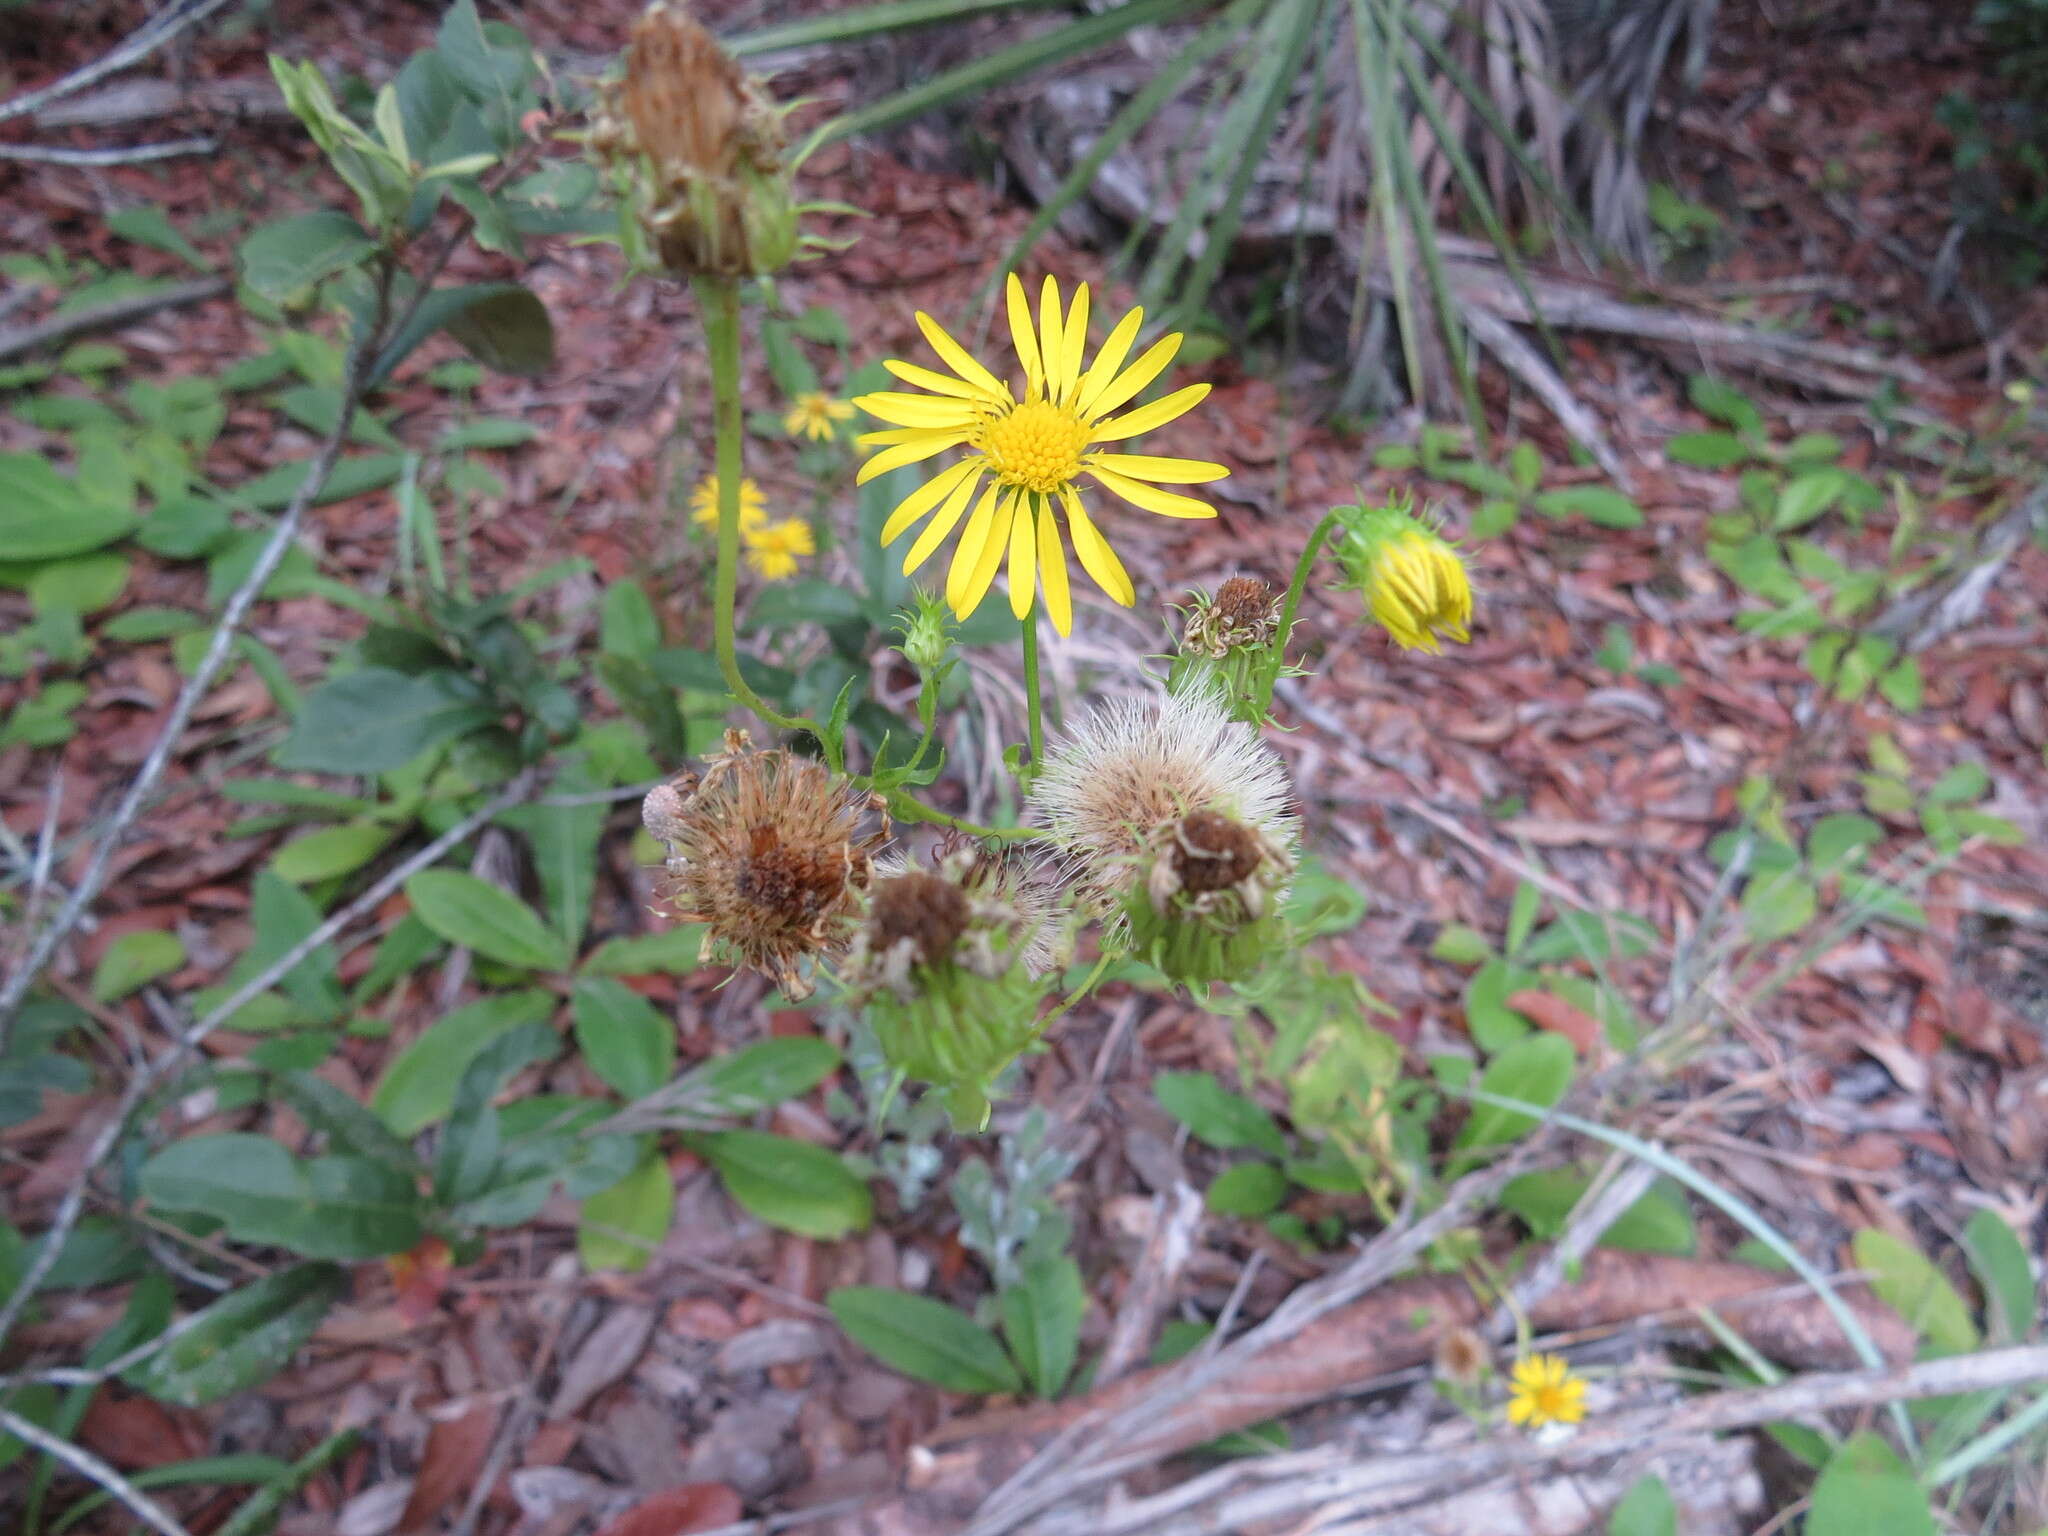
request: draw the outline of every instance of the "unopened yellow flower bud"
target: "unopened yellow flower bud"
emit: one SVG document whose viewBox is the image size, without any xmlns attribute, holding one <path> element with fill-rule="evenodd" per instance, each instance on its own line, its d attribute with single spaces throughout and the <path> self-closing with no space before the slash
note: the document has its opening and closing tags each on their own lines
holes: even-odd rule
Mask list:
<svg viewBox="0 0 2048 1536">
<path fill-rule="evenodd" d="M 1441 635 L 1467 642 L 1473 606 L 1470 582 L 1461 556 L 1431 520 L 1416 515 L 1405 497 L 1383 506 L 1337 508 L 1341 528 L 1333 543 L 1335 555 L 1353 586 L 1360 590 L 1372 615 L 1402 647 L 1439 652 Z"/>
</svg>

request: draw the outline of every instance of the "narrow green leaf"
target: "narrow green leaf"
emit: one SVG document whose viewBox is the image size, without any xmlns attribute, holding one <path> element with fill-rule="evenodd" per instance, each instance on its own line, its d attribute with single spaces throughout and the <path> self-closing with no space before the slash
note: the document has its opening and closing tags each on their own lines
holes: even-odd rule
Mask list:
<svg viewBox="0 0 2048 1536">
<path fill-rule="evenodd" d="M 735 1200 L 758 1219 L 797 1234 L 830 1240 L 867 1227 L 873 1215 L 867 1186 L 854 1176 L 836 1154 L 811 1144 L 752 1130 L 731 1130 L 704 1135 L 701 1144 Z"/>
<path fill-rule="evenodd" d="M 458 1083 L 472 1060 L 493 1038 L 523 1025 L 549 1018 L 555 1001 L 547 992 L 526 990 L 485 998 L 442 1017 L 391 1062 L 373 1094 L 371 1108 L 396 1135 L 409 1137 L 450 1113 Z"/>
<path fill-rule="evenodd" d="M 1202 1072 L 1167 1072 L 1155 1078 L 1154 1090 L 1158 1103 L 1199 1138 L 1220 1151 L 1251 1147 L 1276 1158 L 1286 1155 L 1286 1141 L 1275 1120 L 1261 1105 L 1223 1088 L 1213 1074 Z"/>
<path fill-rule="evenodd" d="M 1987 1312 L 1992 1336 L 2014 1344 L 2025 1340 L 2037 1325 L 2036 1284 L 2024 1246 L 2002 1218 L 1991 1210 L 1980 1210 L 1973 1214 L 1962 1233 L 1962 1245 L 1987 1299 Z"/>
<path fill-rule="evenodd" d="M 95 969 L 91 987 L 93 996 L 100 1002 L 111 1002 L 127 996 L 150 982 L 179 969 L 186 961 L 184 946 L 174 933 L 155 930 L 142 930 L 123 935 L 111 944 Z"/>
<path fill-rule="evenodd" d="M 1017 1371 L 995 1336 L 958 1310 L 926 1297 L 876 1287 L 847 1287 L 829 1293 L 826 1303 L 850 1336 L 885 1364 L 903 1374 L 954 1392 L 981 1394 L 1017 1392 L 1023 1387 Z"/>
<path fill-rule="evenodd" d="M 1061 1255 L 1027 1265 L 1018 1284 L 1005 1289 L 998 1298 L 1005 1336 L 1018 1365 L 1039 1397 L 1049 1400 L 1058 1397 L 1074 1367 L 1087 1298 L 1080 1270 L 1072 1259 Z"/>
<path fill-rule="evenodd" d="M 645 1097 L 668 1083 L 675 1071 L 675 1027 L 641 996 L 614 978 L 585 976 L 576 980 L 572 991 L 575 1037 L 587 1063 L 602 1081 L 629 1100 Z"/>
<path fill-rule="evenodd" d="M 305 1264 L 260 1280 L 210 1305 L 168 1346 L 122 1377 L 132 1386 L 162 1401 L 182 1407 L 201 1407 L 258 1384 L 283 1367 L 307 1340 L 329 1309 L 348 1289 L 347 1273 L 336 1265 Z"/>
<path fill-rule="evenodd" d="M 1205 1198 L 1208 1209 L 1220 1214 L 1254 1217 L 1265 1216 L 1278 1208 L 1286 1196 L 1287 1182 L 1281 1170 L 1269 1163 L 1255 1161 L 1232 1166 L 1219 1175 L 1208 1187 Z"/>
<path fill-rule="evenodd" d="M 573 956 L 559 935 L 550 931 L 532 910 L 511 893 L 467 873 L 450 870 L 426 870 L 408 880 L 405 889 L 415 915 L 442 938 L 503 964 L 535 970 L 556 971 L 567 970 Z"/>
</svg>

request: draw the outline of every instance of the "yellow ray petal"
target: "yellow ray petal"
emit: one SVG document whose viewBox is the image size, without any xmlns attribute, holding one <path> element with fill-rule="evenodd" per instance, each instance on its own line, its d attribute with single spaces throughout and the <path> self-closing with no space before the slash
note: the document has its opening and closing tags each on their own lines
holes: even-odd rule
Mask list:
<svg viewBox="0 0 2048 1536">
<path fill-rule="evenodd" d="M 1109 490 L 1136 506 L 1165 516 L 1187 519 L 1214 518 L 1217 514 L 1215 508 L 1194 498 L 1167 491 L 1126 477 L 1095 465 L 1089 465 L 1087 471 Z"/>
<path fill-rule="evenodd" d="M 1069 532 L 1083 567 L 1100 588 L 1116 602 L 1127 607 L 1134 605 L 1135 595 L 1133 584 L 1120 560 L 1089 518 L 1078 491 L 1069 485 L 1063 492 L 1063 502 L 1067 512 Z"/>
<path fill-rule="evenodd" d="M 921 427 L 906 427 L 874 431 L 857 434 L 854 440 L 857 446 L 865 448 L 910 442 L 954 435 L 957 429 Z"/>
<path fill-rule="evenodd" d="M 994 516 L 989 525 L 973 566 L 964 576 L 955 610 L 956 616 L 963 620 L 971 616 L 988 592 L 1008 544 L 1010 531 L 1024 493 L 1013 490 L 997 500 Z"/>
<path fill-rule="evenodd" d="M 978 402 L 1012 404 L 1007 388 L 995 395 L 976 385 L 922 366 L 895 359 L 883 359 L 883 366 L 899 380 L 941 395 Z"/>
<path fill-rule="evenodd" d="M 1142 307 L 1131 310 L 1114 328 L 1097 354 L 1094 362 L 1082 378 L 1076 400 L 1076 410 L 1085 420 L 1092 413 L 1095 399 L 1114 378 L 1123 364 L 1142 325 L 1144 312 Z"/>
<path fill-rule="evenodd" d="M 897 392 L 876 392 L 857 397 L 854 403 L 871 415 L 898 426 L 909 427 L 964 429 L 977 421 L 978 413 L 971 404 L 960 400 Z"/>
<path fill-rule="evenodd" d="M 995 520 L 1001 487 L 992 482 L 983 492 L 956 547 L 948 573 L 945 592 L 946 602 L 958 612 L 959 599 L 978 564 L 983 545 Z"/>
<path fill-rule="evenodd" d="M 998 396 L 1005 395 L 1007 390 L 1000 380 L 970 354 L 926 313 L 919 311 L 914 316 L 923 336 L 943 361 L 966 381 Z"/>
<path fill-rule="evenodd" d="M 1038 331 L 1042 363 L 1045 376 L 1045 397 L 1057 401 L 1061 396 L 1063 382 L 1059 372 L 1063 349 L 1064 328 L 1060 292 L 1055 278 L 1048 272 L 1041 286 L 1038 308 Z"/>
<path fill-rule="evenodd" d="M 1038 557 L 1046 609 L 1057 633 L 1065 637 L 1071 633 L 1072 609 L 1066 558 L 1055 516 L 1050 506 L 1041 508 L 1037 518 Z"/>
<path fill-rule="evenodd" d="M 1107 414 L 1133 398 L 1157 378 L 1176 356 L 1183 340 L 1181 333 L 1173 333 L 1156 342 L 1125 370 L 1103 386 L 1089 408 L 1090 419 Z"/>
<path fill-rule="evenodd" d="M 1231 472 L 1225 465 L 1176 457 L 1106 453 L 1088 455 L 1087 461 L 1136 479 L 1165 484 L 1191 484 L 1206 483 L 1226 477 Z"/>
<path fill-rule="evenodd" d="M 1091 442 L 1107 442 L 1128 439 L 1170 422 L 1194 407 L 1210 392 L 1211 386 L 1205 382 L 1188 386 L 1117 417 L 1099 422 L 1090 432 Z"/>
<path fill-rule="evenodd" d="M 1028 497 L 1021 500 L 1011 523 L 1009 543 L 1008 586 L 1013 615 L 1021 621 L 1030 614 L 1034 595 L 1036 562 L 1035 512 L 1032 500 Z"/>
<path fill-rule="evenodd" d="M 1070 403 L 1078 391 L 1081 375 L 1081 363 L 1085 348 L 1090 306 L 1088 284 L 1082 283 L 1078 287 L 1067 318 L 1058 370 L 1060 380 L 1059 399 L 1064 403 Z"/>
<path fill-rule="evenodd" d="M 978 460 L 968 460 L 965 467 L 973 472 L 956 482 L 932 520 L 921 533 L 905 557 L 903 571 L 905 575 L 913 574 L 939 546 L 959 522 L 985 468 Z"/>
<path fill-rule="evenodd" d="M 1044 373 L 1038 339 L 1032 327 L 1027 297 L 1021 282 L 1015 273 L 1010 273 L 1006 285 L 1006 307 L 1013 343 L 1025 370 L 1028 393 L 1043 395 Z"/>
<path fill-rule="evenodd" d="M 880 542 L 885 546 L 895 541 L 905 531 L 938 504 L 957 486 L 971 475 L 977 476 L 982 466 L 979 460 L 969 459 L 949 467 L 904 497 L 892 511 L 881 532 Z"/>
<path fill-rule="evenodd" d="M 965 435 L 934 436 L 927 440 L 909 442 L 885 449 L 863 463 L 856 475 L 856 484 L 864 484 L 891 470 L 922 461 L 966 441 Z"/>
</svg>

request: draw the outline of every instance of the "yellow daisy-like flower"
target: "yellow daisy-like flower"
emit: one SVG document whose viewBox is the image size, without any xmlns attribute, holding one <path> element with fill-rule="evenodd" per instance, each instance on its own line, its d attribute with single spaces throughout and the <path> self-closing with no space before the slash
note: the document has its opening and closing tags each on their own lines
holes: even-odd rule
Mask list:
<svg viewBox="0 0 2048 1536">
<path fill-rule="evenodd" d="M 1065 547 L 1069 539 L 1085 571 L 1115 602 L 1130 607 L 1136 598 L 1131 578 L 1082 505 L 1081 475 L 1142 510 L 1178 518 L 1213 518 L 1213 506 L 1161 486 L 1206 483 L 1229 474 L 1224 465 L 1188 459 L 1099 451 L 1098 445 L 1122 442 L 1174 420 L 1205 398 L 1210 385 L 1193 384 L 1140 407 L 1117 413 L 1162 374 L 1181 346 L 1182 335 L 1168 335 L 1128 363 L 1144 314 L 1135 309 L 1119 321 L 1085 370 L 1090 291 L 1081 284 L 1064 312 L 1057 282 L 1044 279 L 1035 326 L 1023 286 L 1013 274 L 1007 285 L 1008 327 L 1025 382 L 1021 396 L 921 311 L 915 320 L 949 374 L 890 358 L 884 365 L 895 377 L 928 393 L 884 392 L 857 397 L 854 403 L 891 427 L 859 438 L 862 447 L 880 449 L 859 470 L 860 482 L 960 447 L 967 454 L 899 502 L 880 533 L 885 546 L 930 516 L 903 563 L 906 574 L 916 571 L 966 518 L 945 583 L 946 601 L 963 620 L 981 603 L 1006 555 L 1011 610 L 1022 621 L 1040 588 L 1057 631 L 1070 632 L 1072 609 Z"/>
<path fill-rule="evenodd" d="M 1552 1423 L 1579 1424 L 1586 1416 L 1586 1381 L 1572 1373 L 1564 1357 L 1553 1354 L 1535 1354 L 1516 1361 L 1512 1373 L 1512 1390 L 1506 1413 L 1511 1424 L 1537 1429 Z"/>
<path fill-rule="evenodd" d="M 691 518 L 694 523 L 715 528 L 719 519 L 719 489 L 716 474 L 703 479 L 694 489 L 691 496 Z M 764 524 L 766 520 L 765 500 L 761 487 L 751 478 L 743 478 L 739 484 L 740 527 L 743 533 Z"/>
<path fill-rule="evenodd" d="M 836 434 L 836 423 L 853 419 L 855 412 L 853 405 L 817 392 L 798 395 L 793 407 L 784 419 L 785 428 L 794 437 L 807 437 L 815 441 L 830 441 Z"/>
<path fill-rule="evenodd" d="M 771 581 L 783 580 L 795 575 L 798 569 L 798 557 L 815 554 L 815 543 L 811 527 L 800 519 L 787 519 L 742 530 L 748 564 L 759 576 Z"/>
<path fill-rule="evenodd" d="M 1440 652 L 1439 634 L 1467 642 L 1474 598 L 1462 557 L 1429 520 L 1416 516 L 1405 500 L 1384 506 L 1335 508 L 1341 529 L 1335 552 L 1351 581 L 1362 593 L 1373 616 L 1402 647 Z"/>
</svg>

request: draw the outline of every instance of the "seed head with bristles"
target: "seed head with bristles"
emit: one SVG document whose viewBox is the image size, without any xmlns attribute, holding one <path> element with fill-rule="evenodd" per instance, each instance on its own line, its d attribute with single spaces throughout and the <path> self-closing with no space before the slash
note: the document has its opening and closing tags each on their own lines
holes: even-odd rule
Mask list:
<svg viewBox="0 0 2048 1536">
<path fill-rule="evenodd" d="M 724 751 L 708 758 L 703 776 L 686 775 L 649 793 L 643 804 L 643 822 L 668 851 L 661 894 L 677 919 L 707 925 L 702 957 L 770 975 L 791 999 L 803 998 L 813 989 L 801 963 L 840 954 L 852 937 L 876 852 L 890 834 L 881 797 L 862 791 L 821 763 L 777 749 L 753 750 L 744 732 L 728 731 Z"/>
<path fill-rule="evenodd" d="M 1061 852 L 1080 899 L 1106 918 L 1118 912 L 1171 828 L 1194 813 L 1210 812 L 1252 829 L 1260 840 L 1290 851 L 1297 843 L 1297 823 L 1285 810 L 1292 790 L 1282 760 L 1233 714 L 1219 691 L 1200 689 L 1144 701 L 1119 700 L 1098 710 L 1050 753 L 1031 793 L 1037 818 Z"/>
</svg>

